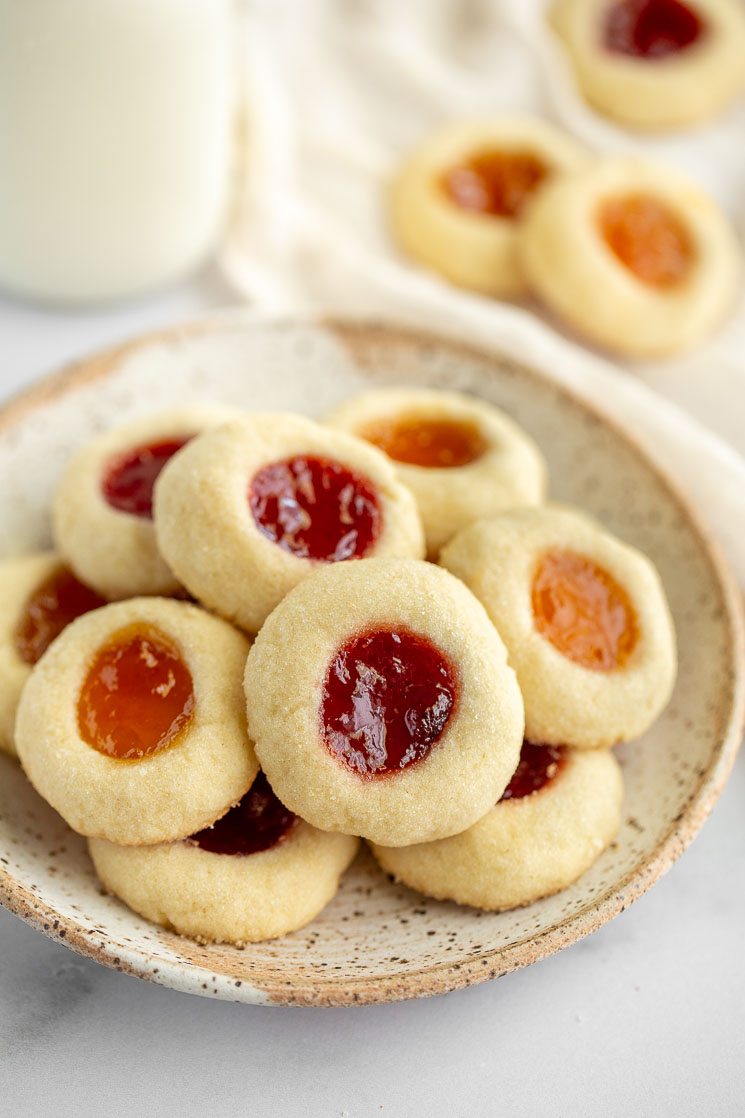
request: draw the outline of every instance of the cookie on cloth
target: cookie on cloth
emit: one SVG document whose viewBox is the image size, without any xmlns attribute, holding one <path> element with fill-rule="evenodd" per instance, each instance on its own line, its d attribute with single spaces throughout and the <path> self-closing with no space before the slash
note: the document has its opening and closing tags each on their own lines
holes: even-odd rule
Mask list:
<svg viewBox="0 0 745 1118">
<path fill-rule="evenodd" d="M 287 592 L 320 565 L 367 556 L 421 556 L 424 552 L 423 532 L 413 496 L 396 478 L 394 467 L 380 451 L 345 433 L 331 430 L 298 415 L 286 413 L 257 413 L 210 431 L 195 439 L 163 472 L 155 487 L 155 524 L 159 547 L 173 571 L 196 599 L 248 631 L 256 632 Z"/>
<path fill-rule="evenodd" d="M 393 847 L 443 837 L 469 827 L 499 798 L 517 766 L 523 733 L 522 699 L 503 644 L 480 604 L 462 583 L 431 563 L 408 559 L 365 559 L 320 569 L 289 593 L 266 621 L 248 657 L 245 678 L 249 726 L 263 770 L 277 795 L 288 807 L 322 830 L 356 834 Z"/>
<path fill-rule="evenodd" d="M 708 119 L 722 110 L 745 88 L 745 13 L 739 0 L 557 0 L 549 18 L 570 56 L 583 97 L 601 112 L 627 126 L 647 130 L 683 127 Z"/>
<path fill-rule="evenodd" d="M 64 630 L 35 666 L 22 694 L 16 721 L 16 747 L 23 767 L 32 784 L 75 831 L 128 846 L 178 839 L 214 822 L 245 794 L 259 769 L 248 735 L 241 681 L 250 642 L 227 623 L 184 601 L 153 598 L 141 598 L 110 604 L 79 617 Z"/>
<path fill-rule="evenodd" d="M 664 708 L 672 692 L 677 670 L 675 635 L 671 615 L 658 573 L 647 557 L 610 534 L 590 517 L 568 507 L 548 505 L 538 509 L 515 510 L 465 528 L 444 548 L 439 561 L 473 590 L 501 635 L 519 682 L 525 706 L 526 736 L 530 741 L 589 749 L 609 746 L 644 734 Z"/>
<path fill-rule="evenodd" d="M 448 125 L 426 141 L 404 161 L 391 187 L 389 202 L 390 218 L 395 239 L 407 254 L 459 286 L 493 296 L 522 296 L 527 290 L 517 251 L 517 230 L 528 206 L 555 174 L 580 165 L 588 156 L 574 140 L 539 118 L 506 116 L 464 121 Z"/>
<path fill-rule="evenodd" d="M 97 872 L 105 887 L 145 918 L 203 942 L 226 942 L 239 945 L 278 937 L 309 923 L 335 895 L 342 874 L 355 856 L 359 841 L 351 836 L 323 833 L 288 811 L 275 797 L 261 772 L 241 801 L 213 826 L 179 841 L 146 846 L 122 847 L 102 839 L 89 839 L 89 850 Z"/>
<path fill-rule="evenodd" d="M 56 547 L 80 579 L 107 598 L 123 598 L 143 594 L 171 595 L 180 589 L 178 582 L 158 552 L 152 520 L 152 485 L 166 461 L 201 430 L 236 417 L 237 410 L 219 405 L 190 405 L 141 418 L 100 435 L 80 450 L 67 464 L 53 501 L 53 531 Z"/>
<path fill-rule="evenodd" d="M 428 554 L 433 557 L 455 533 L 473 521 L 516 506 L 540 504 L 545 497 L 547 476 L 545 461 L 535 442 L 507 415 L 486 401 L 461 393 L 406 387 L 391 387 L 362 393 L 338 405 L 323 421 L 377 445 L 394 461 L 399 479 L 415 496 L 425 532 Z"/>
<path fill-rule="evenodd" d="M 41 552 L 0 560 L 0 749 L 15 757 L 14 728 L 16 712 L 21 693 L 34 665 L 52 641 L 75 617 L 105 604 L 103 599 L 77 580 L 55 552 Z"/>
<path fill-rule="evenodd" d="M 440 841 L 401 848 L 387 848 L 373 844 L 373 853 L 382 868 L 404 884 L 430 896 L 493 911 L 515 908 L 567 888 L 591 866 L 616 835 L 620 826 L 623 785 L 621 768 L 610 750 L 585 751 L 532 745 L 526 741 L 518 768 L 503 797 L 486 815 L 466 831 Z"/>
<path fill-rule="evenodd" d="M 634 157 L 620 157 L 599 161 L 548 185 L 531 208 L 521 226 L 520 255 L 533 291 L 580 333 L 600 345 L 632 357 L 666 356 L 691 347 L 715 328 L 736 300 L 742 267 L 741 250 L 733 229 L 714 201 L 698 187 L 671 169 Z"/>
</svg>

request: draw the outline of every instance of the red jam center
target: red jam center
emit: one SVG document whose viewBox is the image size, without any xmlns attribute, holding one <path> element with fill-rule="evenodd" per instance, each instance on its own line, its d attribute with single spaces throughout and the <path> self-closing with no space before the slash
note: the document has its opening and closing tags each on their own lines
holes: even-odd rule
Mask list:
<svg viewBox="0 0 745 1118">
<path fill-rule="evenodd" d="M 192 720 L 194 708 L 194 695 L 191 675 L 178 650 L 165 635 L 150 625 L 135 624 L 117 633 L 97 652 L 81 689 L 78 701 L 78 725 L 83 740 L 100 752 L 116 759 L 140 759 L 171 745 Z"/>
<path fill-rule="evenodd" d="M 636 617 L 625 590 L 602 568 L 587 558 L 570 552 L 553 551 L 544 555 L 537 567 L 532 586 L 532 605 L 535 627 L 558 651 L 577 664 L 591 670 L 610 671 L 625 664 L 639 639 Z"/>
<path fill-rule="evenodd" d="M 330 562 L 359 558 L 366 554 L 378 537 L 382 520 L 377 491 L 371 482 L 337 462 L 329 459 L 301 456 L 264 466 L 253 478 L 249 493 L 250 510 L 260 531 L 273 542 L 299 558 Z"/>
<path fill-rule="evenodd" d="M 79 581 L 67 567 L 61 566 L 36 588 L 28 599 L 15 632 L 15 647 L 21 659 L 29 665 L 34 665 L 61 631 L 78 616 L 105 604 L 105 600 Z"/>
<path fill-rule="evenodd" d="M 524 740 L 517 768 L 500 801 L 522 798 L 538 791 L 554 778 L 565 761 L 565 747 L 535 744 Z"/>
<path fill-rule="evenodd" d="M 339 649 L 331 663 L 325 680 L 320 715 L 323 738 L 332 755 L 349 769 L 363 776 L 384 776 L 401 770 L 427 756 L 442 734 L 455 706 L 458 686 L 455 670 L 440 650 L 426 638 L 404 629 L 395 631 L 374 630 L 357 637 Z"/>
<path fill-rule="evenodd" d="M 167 439 L 134 448 L 115 458 L 109 463 L 102 481 L 102 492 L 109 505 L 121 511 L 145 518 L 152 518 L 152 501 L 154 484 L 168 460 L 189 441 L 189 437 Z"/>
<path fill-rule="evenodd" d="M 696 42 L 705 30 L 705 25 L 694 10 L 677 0 L 621 0 L 608 8 L 603 29 L 603 41 L 607 49 L 614 52 L 653 60 L 665 57 L 686 49 Z"/>
<path fill-rule="evenodd" d="M 550 169 L 539 159 L 529 152 L 492 150 L 478 153 L 449 169 L 442 178 L 442 187 L 453 202 L 462 209 L 505 218 L 513 218 L 518 216 L 528 198 L 547 176 Z"/>
<path fill-rule="evenodd" d="M 674 213 L 657 198 L 640 194 L 608 199 L 603 204 L 598 213 L 598 219 L 603 237 L 611 250 L 624 266 L 628 268 L 638 280 L 654 287 L 665 288 L 673 287 L 684 279 L 694 259 L 694 249 L 686 229 Z"/>
<path fill-rule="evenodd" d="M 260 772 L 251 787 L 238 804 L 212 826 L 190 836 L 189 841 L 212 853 L 230 855 L 248 855 L 267 850 L 283 840 L 288 834 L 298 818 L 277 799 L 264 774 Z"/>
<path fill-rule="evenodd" d="M 369 426 L 361 433 L 361 437 L 374 444 L 395 461 L 427 468 L 449 468 L 465 466 L 481 457 L 487 449 L 487 444 L 475 426 L 464 422 L 413 416 L 387 420 L 383 419 Z"/>
</svg>

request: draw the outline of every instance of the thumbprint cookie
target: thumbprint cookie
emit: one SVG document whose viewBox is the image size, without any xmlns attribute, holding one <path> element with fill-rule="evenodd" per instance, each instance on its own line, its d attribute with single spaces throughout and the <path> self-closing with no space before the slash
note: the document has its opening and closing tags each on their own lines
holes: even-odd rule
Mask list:
<svg viewBox="0 0 745 1118">
<path fill-rule="evenodd" d="M 591 866 L 616 835 L 620 826 L 623 784 L 620 766 L 610 750 L 583 751 L 525 743 L 517 770 L 502 797 L 481 820 L 460 834 L 434 842 L 395 849 L 373 845 L 373 853 L 382 868 L 401 882 L 427 895 L 493 911 L 509 909 L 527 904 L 568 887 Z"/>
<path fill-rule="evenodd" d="M 248 631 L 256 632 L 287 592 L 320 565 L 369 556 L 421 556 L 424 552 L 423 532 L 413 496 L 396 478 L 394 467 L 382 452 L 354 437 L 288 413 L 258 413 L 202 434 L 165 468 L 155 488 L 155 524 L 160 550 L 178 578 L 196 599 Z"/>
<path fill-rule="evenodd" d="M 153 484 L 164 464 L 192 438 L 207 427 L 235 417 L 236 410 L 216 405 L 182 407 L 139 419 L 98 436 L 74 456 L 66 468 L 55 495 L 52 512 L 55 544 L 78 577 L 105 597 L 113 599 L 145 594 L 169 595 L 179 590 L 178 582 L 158 552 L 152 518 Z"/>
<path fill-rule="evenodd" d="M 434 557 L 451 536 L 470 523 L 513 507 L 540 504 L 546 495 L 547 473 L 544 460 L 534 441 L 503 412 L 482 400 L 460 393 L 408 388 L 391 388 L 363 393 L 339 405 L 324 421 L 375 444 L 394 461 L 399 480 L 414 493 L 424 528 L 428 554 Z"/>
<path fill-rule="evenodd" d="M 184 601 L 142 597 L 104 606 L 80 617 L 64 629 L 35 666 L 21 696 L 16 722 L 16 747 L 24 770 L 36 789 L 76 832 L 125 845 L 147 844 L 183 837 L 213 823 L 244 795 L 258 772 L 258 763 L 248 737 L 241 681 L 250 642 L 227 623 Z"/>
<path fill-rule="evenodd" d="M 713 117 L 745 89 L 745 12 L 739 0 L 559 0 L 551 12 L 551 22 L 570 55 L 583 96 L 600 112 L 631 128 L 650 130 L 684 127 Z"/>
<path fill-rule="evenodd" d="M 741 267 L 741 252 L 734 232 L 716 204 L 700 189 L 671 170 L 630 156 L 605 160 L 551 183 L 536 201 L 521 227 L 521 257 L 533 291 L 582 335 L 607 348 L 632 357 L 660 357 L 690 348 L 715 328 L 731 306 L 737 294 Z"/>
<path fill-rule="evenodd" d="M 530 741 L 589 749 L 635 738 L 645 732 L 666 705 L 676 677 L 676 646 L 672 620 L 659 575 L 648 558 L 608 533 L 589 517 L 564 507 L 546 506 L 540 509 L 515 510 L 465 528 L 443 549 L 440 562 L 467 585 L 481 601 L 505 643 L 523 695 L 527 737 Z"/>
<path fill-rule="evenodd" d="M 390 216 L 394 237 L 405 252 L 459 286 L 492 296 L 520 296 L 527 290 L 517 252 L 517 230 L 527 208 L 556 174 L 581 164 L 587 156 L 574 141 L 538 118 L 507 117 L 460 122 L 444 128 L 414 151 L 399 170 L 390 191 Z"/>
<path fill-rule="evenodd" d="M 245 676 L 249 726 L 263 770 L 282 803 L 320 829 L 359 835 L 392 847 L 443 837 L 469 827 L 497 801 L 517 766 L 523 733 L 522 699 L 503 644 L 479 602 L 462 583 L 435 565 L 411 559 L 366 559 L 317 571 L 293 590 L 269 616 L 248 657 Z"/>
<path fill-rule="evenodd" d="M 145 918 L 203 942 L 226 942 L 239 945 L 274 938 L 304 926 L 321 911 L 337 891 L 341 875 L 354 858 L 359 840 L 347 835 L 322 833 L 283 807 L 261 773 L 241 801 L 215 824 L 182 840 L 148 846 L 122 847 L 102 839 L 89 839 L 89 850 L 99 877 L 106 888 Z"/>
<path fill-rule="evenodd" d="M 75 617 L 106 604 L 103 599 L 79 581 L 54 552 L 43 552 L 0 561 L 0 749 L 15 757 L 14 725 L 17 706 L 23 688 L 33 667 L 54 639 Z"/>
</svg>

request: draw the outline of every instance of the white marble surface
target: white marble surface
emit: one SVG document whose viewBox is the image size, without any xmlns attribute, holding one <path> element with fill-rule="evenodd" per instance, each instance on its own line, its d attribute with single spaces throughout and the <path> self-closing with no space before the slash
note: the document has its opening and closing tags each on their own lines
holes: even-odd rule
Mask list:
<svg viewBox="0 0 745 1118">
<path fill-rule="evenodd" d="M 354 1010 L 269 1009 L 212 1002 L 146 984 L 74 955 L 0 910 L 0 1112 L 10 1114 L 119 1115 L 240 1113 L 262 1118 L 389 1115 L 459 1118 L 495 1114 L 576 1118 L 623 1115 L 727 1118 L 745 1113 L 745 1070 L 741 1042 L 745 995 L 742 930 L 745 926 L 745 757 L 741 755 L 723 795 L 699 837 L 669 874 L 629 910 L 586 940 L 528 969 L 491 983 L 432 1000 Z M 0 395 L 5 399 L 43 373 L 91 350 L 222 304 L 230 295 L 210 274 L 170 292 L 124 308 L 74 314 L 0 301 Z"/>
</svg>

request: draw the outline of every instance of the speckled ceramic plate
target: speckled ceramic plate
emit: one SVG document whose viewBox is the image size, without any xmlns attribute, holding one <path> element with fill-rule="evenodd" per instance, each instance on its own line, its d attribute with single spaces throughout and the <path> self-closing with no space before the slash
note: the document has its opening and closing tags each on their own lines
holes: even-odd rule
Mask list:
<svg viewBox="0 0 745 1118">
<path fill-rule="evenodd" d="M 626 782 L 624 821 L 616 842 L 576 884 L 560 894 L 511 913 L 489 914 L 427 899 L 391 883 L 364 853 L 349 871 L 336 898 L 311 925 L 280 940 L 248 947 L 203 946 L 154 927 L 100 891 L 82 841 L 36 796 L 13 761 L 0 757 L 0 896 L 6 906 L 40 930 L 109 966 L 182 990 L 227 999 L 266 1004 L 339 1005 L 380 1002 L 439 993 L 496 976 L 544 957 L 598 928 L 646 890 L 672 864 L 702 825 L 729 773 L 740 738 L 743 712 L 742 632 L 737 595 L 730 578 L 681 499 L 626 435 L 535 371 L 431 337 L 367 324 L 257 324 L 238 313 L 144 340 L 85 362 L 46 381 L 0 413 L 0 518 L 5 552 L 19 552 L 48 543 L 48 503 L 55 480 L 66 458 L 93 433 L 133 416 L 178 402 L 212 399 L 256 409 L 290 409 L 317 415 L 361 387 L 403 382 L 470 391 L 502 406 L 537 439 L 549 461 L 553 496 L 583 505 L 615 532 L 650 555 L 660 569 L 674 614 L 679 639 L 680 675 L 671 705 L 646 737 L 618 750 Z"/>
</svg>

